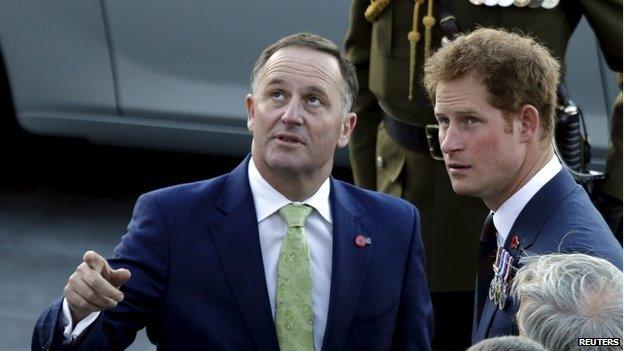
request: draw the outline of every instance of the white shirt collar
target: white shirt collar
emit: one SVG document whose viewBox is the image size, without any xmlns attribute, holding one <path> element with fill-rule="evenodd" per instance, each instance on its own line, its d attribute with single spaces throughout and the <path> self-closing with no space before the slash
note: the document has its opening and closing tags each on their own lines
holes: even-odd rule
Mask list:
<svg viewBox="0 0 624 351">
<path fill-rule="evenodd" d="M 261 175 L 256 167 L 252 158 L 250 158 L 248 169 L 248 176 L 255 207 L 258 222 L 260 222 L 274 213 L 284 206 L 294 202 L 288 199 L 271 186 Z M 316 192 L 312 196 L 305 200 L 300 202 L 295 202 L 298 204 L 306 204 L 314 208 L 327 222 L 332 223 L 332 217 L 329 203 L 330 185 L 330 181 L 328 177 Z"/>
<path fill-rule="evenodd" d="M 533 196 L 563 168 L 555 155 L 553 158 L 521 188 L 502 204 L 493 216 L 493 221 L 498 233 L 497 236 L 498 246 L 502 248 L 512 227 L 520 213 Z"/>
</svg>

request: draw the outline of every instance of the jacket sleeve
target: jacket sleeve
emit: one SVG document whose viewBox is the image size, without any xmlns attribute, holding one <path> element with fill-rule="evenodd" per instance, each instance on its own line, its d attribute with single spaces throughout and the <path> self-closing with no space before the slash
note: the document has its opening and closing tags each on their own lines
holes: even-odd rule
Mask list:
<svg viewBox="0 0 624 351">
<path fill-rule="evenodd" d="M 353 0 L 350 9 L 350 25 L 345 42 L 346 57 L 355 65 L 359 84 L 359 90 L 356 105 L 354 110 L 358 116 L 356 127 L 352 134 L 349 145 L 351 166 L 353 170 L 355 185 L 374 190 L 376 189 L 376 175 L 375 156 L 377 132 L 377 127 L 381 120 L 381 111 L 375 98 L 368 88 L 370 51 L 372 25 L 364 18 L 365 10 L 370 2 L 366 0 Z"/>
<path fill-rule="evenodd" d="M 424 266 L 425 259 L 420 230 L 420 223 L 418 211 L 415 207 L 412 207 L 413 213 L 412 240 L 408 257 L 405 275 L 392 347 L 393 350 L 430 350 L 433 330 L 433 311 Z"/>
<path fill-rule="evenodd" d="M 49 306 L 39 317 L 35 326 L 31 343 L 31 351 L 50 350 L 62 350 L 63 336 L 59 325 L 62 302 L 62 297 Z"/>
</svg>

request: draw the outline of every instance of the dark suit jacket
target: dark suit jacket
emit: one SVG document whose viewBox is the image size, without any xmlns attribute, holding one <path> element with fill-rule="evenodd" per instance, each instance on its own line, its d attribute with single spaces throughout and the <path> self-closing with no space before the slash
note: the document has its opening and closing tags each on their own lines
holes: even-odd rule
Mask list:
<svg viewBox="0 0 624 351">
<path fill-rule="evenodd" d="M 591 202 L 585 191 L 575 182 L 566 169 L 562 169 L 558 174 L 539 190 L 527 204 L 514 223 L 503 247 L 514 257 L 514 265 L 518 267 L 518 258 L 524 255 L 546 254 L 559 252 L 566 253 L 582 253 L 603 258 L 622 269 L 622 249 L 609 228 Z M 471 342 L 475 343 L 487 338 L 503 335 L 517 335 L 518 331 L 514 319 L 519 306 L 510 298 L 504 311 L 499 310 L 487 297 L 480 318 L 476 320 L 478 304 L 475 302 L 475 317 Z M 512 248 L 511 241 L 515 235 L 520 241 L 516 249 Z M 480 301 L 481 294 L 487 294 L 487 291 L 476 291 L 476 301 Z"/>
<path fill-rule="evenodd" d="M 255 210 L 247 174 L 248 158 L 231 173 L 214 179 L 162 189 L 140 196 L 127 231 L 109 263 L 115 268 L 124 267 L 131 271 L 132 277 L 122 288 L 126 298 L 116 308 L 102 312 L 96 321 L 69 349 L 92 350 L 112 350 L 125 348 L 134 340 L 136 332 L 146 325 L 149 338 L 162 350 L 279 350 L 266 285 Z M 432 314 L 428 289 L 423 270 L 423 254 L 417 210 L 407 202 L 384 195 L 362 190 L 332 178 L 330 197 L 333 220 L 333 261 L 328 318 L 322 350 L 387 350 L 393 348 L 404 350 L 429 350 Z M 52 349 L 59 348 L 63 338 L 59 320 L 61 302 L 57 301 L 41 315 L 34 330 L 32 349 L 37 351 L 52 344 Z M 361 249 L 353 244 L 358 233 L 371 237 L 371 244 Z"/>
</svg>

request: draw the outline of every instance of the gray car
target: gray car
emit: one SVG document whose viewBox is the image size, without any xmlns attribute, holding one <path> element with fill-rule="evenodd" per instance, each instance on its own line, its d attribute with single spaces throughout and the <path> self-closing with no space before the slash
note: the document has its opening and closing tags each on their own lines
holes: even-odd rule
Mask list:
<svg viewBox="0 0 624 351">
<path fill-rule="evenodd" d="M 0 96 L 4 100 L 11 98 L 19 125 L 27 131 L 37 134 L 85 138 L 94 143 L 238 156 L 248 153 L 250 138 L 245 122 L 244 97 L 249 91 L 250 68 L 262 49 L 280 37 L 297 32 L 308 31 L 328 37 L 340 45 L 347 30 L 349 2 L 326 0 L 296 2 L 277 0 L 257 1 L 129 0 L 0 0 L 0 53 L 3 57 L 8 80 L 10 96 Z M 585 113 L 592 138 L 595 162 L 603 165 L 607 139 L 608 116 L 615 96 L 615 80 L 604 64 L 587 23 L 583 22 L 569 45 L 567 78 L 571 94 Z M 344 151 L 338 154 L 339 164 L 348 164 Z"/>
</svg>

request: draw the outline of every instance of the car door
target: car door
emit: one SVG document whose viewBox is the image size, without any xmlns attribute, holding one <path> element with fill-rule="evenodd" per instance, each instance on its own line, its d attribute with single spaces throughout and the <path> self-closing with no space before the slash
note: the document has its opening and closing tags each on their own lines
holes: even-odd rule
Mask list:
<svg viewBox="0 0 624 351">
<path fill-rule="evenodd" d="M 118 81 L 118 99 L 124 119 L 130 122 L 154 126 L 150 132 L 143 134 L 140 138 L 153 139 L 145 142 L 179 150 L 236 155 L 248 153 L 250 137 L 246 127 L 245 97 L 250 91 L 249 84 L 251 68 L 264 47 L 285 35 L 306 31 L 326 36 L 341 45 L 347 26 L 348 2 L 327 0 L 295 3 L 281 0 L 247 1 L 181 0 L 177 1 L 155 0 L 106 0 L 116 74 Z"/>
</svg>

